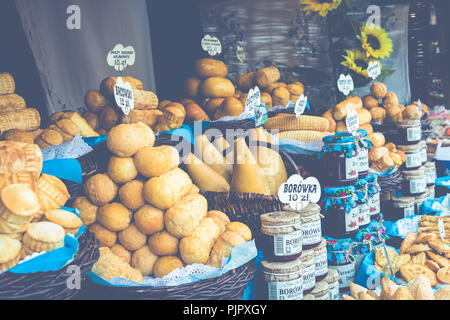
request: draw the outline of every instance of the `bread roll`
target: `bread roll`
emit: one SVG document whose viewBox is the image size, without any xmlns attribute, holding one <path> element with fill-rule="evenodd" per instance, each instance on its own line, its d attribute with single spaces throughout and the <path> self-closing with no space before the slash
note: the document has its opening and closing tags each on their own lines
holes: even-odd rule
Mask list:
<svg viewBox="0 0 450 320">
<path fill-rule="evenodd" d="M 126 262 L 129 264 L 131 264 L 131 253 L 122 246 L 120 244 L 116 243 L 110 249 L 112 253 L 121 258 Z"/>
<path fill-rule="evenodd" d="M 110 106 L 105 106 L 102 110 L 99 117 L 99 123 L 101 127 L 107 130 L 108 130 L 115 126 L 119 121 L 119 114 L 115 109 Z"/>
<path fill-rule="evenodd" d="M 113 154 L 119 157 L 132 157 L 139 149 L 146 147 L 152 147 L 155 141 L 155 136 L 151 128 L 142 123 L 137 123 L 135 124 L 121 124 L 111 129 L 107 138 L 107 147 Z"/>
<path fill-rule="evenodd" d="M 379 100 L 371 95 L 367 95 L 362 98 L 364 108 L 369 109 L 369 110 L 373 108 L 379 107 Z"/>
<path fill-rule="evenodd" d="M 273 107 L 273 103 L 272 96 L 266 92 L 262 92 L 261 95 L 261 103 L 265 105 L 267 109 L 268 110 L 269 110 Z"/>
<path fill-rule="evenodd" d="M 135 213 L 134 218 L 135 223 L 137 228 L 144 234 L 151 235 L 159 232 L 164 229 L 164 212 L 150 205 L 144 205 Z"/>
<path fill-rule="evenodd" d="M 372 116 L 369 110 L 365 109 L 366 108 L 361 108 L 361 109 L 357 111 L 360 126 L 368 124 L 370 124 L 371 120 L 372 120 Z"/>
<path fill-rule="evenodd" d="M 199 87 L 201 83 L 201 80 L 191 77 L 192 78 L 188 78 L 185 82 L 185 92 L 188 96 L 193 98 L 196 97 L 199 93 Z"/>
<path fill-rule="evenodd" d="M 98 128 L 99 124 L 99 119 L 97 114 L 96 113 L 88 112 L 84 112 L 82 116 L 86 121 L 89 126 L 94 130 Z"/>
<path fill-rule="evenodd" d="M 169 131 L 173 129 L 180 128 L 183 124 L 185 120 L 186 115 L 186 111 L 183 105 L 179 103 L 171 103 L 166 106 L 163 115 L 159 118 L 159 122 L 155 127 L 155 132 Z"/>
<path fill-rule="evenodd" d="M 148 245 L 151 251 L 155 254 L 159 256 L 171 256 L 177 255 L 178 251 L 179 240 L 175 237 L 170 234 L 166 231 L 162 231 L 151 236 L 148 241 Z"/>
<path fill-rule="evenodd" d="M 116 233 L 105 228 L 101 225 L 97 223 L 93 223 L 89 228 L 90 232 L 94 233 L 95 237 L 97 238 L 100 243 L 100 246 L 105 247 L 110 247 L 114 246 L 117 240 L 117 235 Z"/>
<path fill-rule="evenodd" d="M 273 66 L 271 66 L 259 70 L 256 74 L 256 81 L 257 85 L 261 88 L 264 88 L 268 86 L 273 83 L 277 82 L 280 78 L 281 76 L 280 72 L 277 67 Z"/>
<path fill-rule="evenodd" d="M 42 174 L 37 183 L 37 194 L 39 198 L 40 205 L 43 212 L 54 209 L 58 209 L 65 205 L 69 199 L 70 195 L 65 184 L 61 180 L 54 176 L 45 174 Z"/>
<path fill-rule="evenodd" d="M 178 150 L 171 146 L 162 146 L 158 147 L 149 147 L 140 149 L 136 154 L 134 158 L 134 162 L 136 166 L 139 173 L 144 176 L 148 178 L 154 177 L 158 177 L 178 167 L 180 162 Z"/>
<path fill-rule="evenodd" d="M 169 274 L 174 270 L 183 268 L 184 266 L 183 262 L 177 257 L 173 256 L 164 256 L 166 257 L 162 257 L 157 260 L 153 267 L 153 271 L 155 278 L 161 278 Z"/>
<path fill-rule="evenodd" d="M 117 81 L 117 77 L 109 77 L 105 79 L 102 82 L 100 86 L 100 90 L 102 94 L 108 97 L 112 97 L 114 94 L 114 86 L 116 85 Z M 124 83 L 129 83 L 132 89 L 144 90 L 143 85 L 141 81 L 135 78 L 128 76 L 124 77 L 121 77 Z"/>
<path fill-rule="evenodd" d="M 138 209 L 146 203 L 143 197 L 143 192 L 144 182 L 138 180 L 134 180 L 129 182 L 122 186 L 119 190 L 119 196 L 121 203 L 125 205 L 130 210 L 134 211 Z"/>
<path fill-rule="evenodd" d="M 367 133 L 367 135 L 371 135 L 374 131 L 373 132 L 373 128 L 371 124 L 368 124 L 360 126 L 360 129 L 364 129 Z"/>
<path fill-rule="evenodd" d="M 248 91 L 256 86 L 256 74 L 255 72 L 252 72 L 245 74 L 238 77 L 236 82 L 239 89 L 243 91 Z"/>
<path fill-rule="evenodd" d="M 197 76 L 202 79 L 206 79 L 212 77 L 226 77 L 228 73 L 227 67 L 222 61 L 214 59 L 208 58 L 204 58 L 199 60 L 195 64 L 194 69 Z"/>
<path fill-rule="evenodd" d="M 83 196 L 84 197 L 79 197 L 74 201 L 73 206 L 75 208 L 80 210 L 80 214 L 79 215 L 84 225 L 89 226 L 96 222 L 97 218 L 97 215 L 98 207 L 91 203 L 87 198 Z"/>
<path fill-rule="evenodd" d="M 384 136 L 382 133 L 378 132 L 374 132 L 372 135 L 368 136 L 368 139 L 371 140 L 375 148 L 376 147 L 380 147 L 384 146 L 386 141 Z"/>
<path fill-rule="evenodd" d="M 280 87 L 274 89 L 272 93 L 272 97 L 273 105 L 276 106 L 286 106 L 289 102 L 290 98 L 290 94 L 288 89 L 284 87 L 280 86 Z"/>
<path fill-rule="evenodd" d="M 223 258 L 228 258 L 231 254 L 232 249 L 237 246 L 246 242 L 244 238 L 238 233 L 231 231 L 225 231 L 218 239 L 214 245 L 209 259 L 207 264 L 213 267 L 221 268 Z"/>
<path fill-rule="evenodd" d="M 222 104 L 224 100 L 224 98 L 214 98 L 216 99 L 211 99 L 206 102 L 205 105 L 205 109 L 210 116 L 211 117 L 213 117 Z"/>
<path fill-rule="evenodd" d="M 43 157 L 41 149 L 36 145 L 10 141 L 0 141 L 0 174 L 19 174 L 25 172 L 31 172 L 37 180 L 41 174 L 43 163 Z"/>
<path fill-rule="evenodd" d="M 239 234 L 243 237 L 245 241 L 250 241 L 252 238 L 252 233 L 249 227 L 243 223 L 239 222 L 231 222 L 225 226 L 225 231 L 231 231 L 235 232 Z"/>
<path fill-rule="evenodd" d="M 151 109 L 147 110 L 131 110 L 127 118 L 125 115 L 122 118 L 122 123 L 126 123 L 126 119 L 128 119 L 128 123 L 136 123 L 141 122 L 150 127 L 152 127 L 156 125 L 159 119 L 163 114 L 164 113 L 160 110 L 156 109 Z"/>
<path fill-rule="evenodd" d="M 121 158 L 113 156 L 110 159 L 108 167 L 108 174 L 111 179 L 115 182 L 119 184 L 123 184 L 132 181 L 137 176 L 138 172 L 136 168 L 134 163 L 133 158 Z"/>
<path fill-rule="evenodd" d="M 191 236 L 201 221 L 207 214 L 207 201 L 202 195 L 197 194 L 193 195 L 188 195 L 179 201 L 165 213 L 165 225 L 168 232 L 175 237 L 180 238 Z"/>
<path fill-rule="evenodd" d="M 348 112 L 353 109 L 359 111 L 362 107 L 362 101 L 359 97 L 355 96 L 350 96 L 343 101 L 336 105 L 333 112 L 333 118 L 338 121 L 342 120 L 346 117 Z"/>
<path fill-rule="evenodd" d="M 118 233 L 118 238 L 121 245 L 125 248 L 130 251 L 135 251 L 143 247 L 146 243 L 147 239 L 146 235 L 142 233 L 138 230 L 134 224 L 130 224 L 126 229 Z"/>
<path fill-rule="evenodd" d="M 126 229 L 129 227 L 131 220 L 131 213 L 126 207 L 119 203 L 111 203 L 106 205 L 99 208 L 98 213 L 98 221 L 106 228 L 111 231 L 121 231 Z"/>
<path fill-rule="evenodd" d="M 275 82 L 264 88 L 262 89 L 266 92 L 270 94 L 272 94 L 274 89 L 278 88 L 279 87 L 283 87 L 287 88 L 287 84 L 283 82 Z"/>
<path fill-rule="evenodd" d="M 214 117 L 216 120 L 226 116 L 238 116 L 244 112 L 244 106 L 238 99 L 231 97 L 227 98 L 225 98 L 220 107 L 216 113 Z"/>
<path fill-rule="evenodd" d="M 163 100 L 162 102 L 161 100 L 158 106 L 158 110 L 159 109 L 163 111 L 165 110 L 165 107 L 171 103 L 173 102 L 168 100 Z"/>
<path fill-rule="evenodd" d="M 336 127 L 335 129 L 336 133 L 338 133 L 347 131 L 347 127 L 345 122 L 343 121 L 339 121 L 336 123 Z"/>
<path fill-rule="evenodd" d="M 149 276 L 153 274 L 153 269 L 154 265 L 158 259 L 158 256 L 153 253 L 148 247 L 149 246 L 144 246 L 138 250 L 134 253 L 131 259 L 131 266 L 141 271 L 144 277 L 145 276 Z"/>
<path fill-rule="evenodd" d="M 329 110 L 321 116 L 329 121 L 329 130 L 327 131 L 334 132 L 336 131 L 336 122 L 332 116 L 332 109 Z"/>
<path fill-rule="evenodd" d="M 186 111 L 186 118 L 185 123 L 190 123 L 196 121 L 211 121 L 206 113 L 198 104 L 194 103 L 189 103 L 185 105 Z"/>
<path fill-rule="evenodd" d="M 386 109 L 379 107 L 375 107 L 370 110 L 370 114 L 371 112 L 373 122 L 375 122 L 383 124 L 386 117 Z"/>
<path fill-rule="evenodd" d="M 380 82 L 375 82 L 371 87 L 370 91 L 371 91 L 372 96 L 377 99 L 382 99 L 386 96 L 387 92 L 387 88 L 386 85 Z"/>
<path fill-rule="evenodd" d="M 418 110 L 417 105 L 412 104 L 407 106 L 406 106 L 404 111 L 403 112 L 403 117 L 406 121 L 406 119 L 411 120 L 419 120 L 420 118 L 418 112 Z"/>
<path fill-rule="evenodd" d="M 190 191 L 192 187 L 192 182 L 187 173 L 180 169 L 178 168 L 164 174 L 159 177 L 155 177 L 149 180 L 144 186 L 144 199 L 149 203 L 162 210 L 166 210 L 172 207 Z"/>
<path fill-rule="evenodd" d="M 115 183 L 105 174 L 98 174 L 93 176 L 85 183 L 84 188 L 85 193 L 93 204 L 100 206 L 104 205 L 112 201 L 116 197 L 117 193 L 117 187 Z"/>
<path fill-rule="evenodd" d="M 232 82 L 226 78 L 218 77 L 212 77 L 205 80 L 200 86 L 200 91 L 202 96 L 212 98 L 230 97 L 234 96 L 235 92 L 235 88 Z"/>
<path fill-rule="evenodd" d="M 386 115 L 387 115 L 386 120 L 389 122 L 397 122 L 402 120 L 403 118 L 402 112 L 400 108 L 397 106 L 393 106 L 388 109 L 387 108 Z"/>
<path fill-rule="evenodd" d="M 213 219 L 217 226 L 219 227 L 220 233 L 221 235 L 225 230 L 225 226 L 230 223 L 230 220 L 228 216 L 224 213 L 220 211 L 214 210 L 213 211 L 209 211 L 207 214 L 207 217 Z"/>
<path fill-rule="evenodd" d="M 107 100 L 100 91 L 96 90 L 90 90 L 86 93 L 85 98 L 85 104 L 91 113 L 99 113 L 106 106 L 108 102 Z"/>
<path fill-rule="evenodd" d="M 388 92 L 383 99 L 383 107 L 387 109 L 398 106 L 399 103 L 398 98 L 396 94 L 392 92 Z"/>
</svg>

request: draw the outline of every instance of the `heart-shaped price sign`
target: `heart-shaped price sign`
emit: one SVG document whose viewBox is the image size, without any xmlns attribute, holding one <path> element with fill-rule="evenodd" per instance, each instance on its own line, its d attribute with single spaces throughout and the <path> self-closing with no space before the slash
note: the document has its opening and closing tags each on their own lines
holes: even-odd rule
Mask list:
<svg viewBox="0 0 450 320">
<path fill-rule="evenodd" d="M 338 90 L 344 94 L 346 96 L 348 96 L 350 92 L 354 90 L 354 83 L 352 77 L 349 75 L 345 75 L 341 74 L 337 82 Z"/>
<path fill-rule="evenodd" d="M 211 56 L 220 55 L 222 52 L 222 46 L 220 41 L 217 37 L 206 34 L 201 41 L 201 46 L 203 50 L 207 52 Z"/>
<path fill-rule="evenodd" d="M 245 110 L 246 115 L 250 116 L 251 117 L 255 117 L 256 113 L 255 112 L 257 108 L 261 105 L 261 93 L 259 87 L 255 87 L 254 89 L 250 89 L 247 100 L 246 99 Z"/>
<path fill-rule="evenodd" d="M 357 112 L 354 108 L 347 113 L 346 122 L 347 131 L 353 135 L 355 135 L 360 126 L 359 121 L 359 117 Z"/>
<path fill-rule="evenodd" d="M 117 44 L 112 50 L 108 52 L 107 58 L 107 62 L 109 66 L 113 67 L 117 71 L 122 71 L 128 66 L 133 66 L 136 60 L 136 56 L 135 49 L 131 46 L 124 47 L 122 44 Z"/>
<path fill-rule="evenodd" d="M 294 210 L 298 211 L 304 208 L 310 203 L 316 203 L 320 200 L 321 194 L 321 187 L 319 181 L 314 177 L 309 177 L 304 179 L 299 175 L 292 175 L 287 181 L 280 186 L 278 192 L 278 196 L 281 202 L 290 206 Z"/>
<path fill-rule="evenodd" d="M 367 70 L 368 74 L 369 77 L 375 80 L 377 78 L 381 75 L 381 66 L 379 62 L 375 61 L 370 61 L 372 62 L 369 62 Z"/>
<path fill-rule="evenodd" d="M 117 105 L 123 112 L 127 117 L 130 114 L 131 110 L 134 110 L 134 101 L 133 92 L 130 83 L 126 82 L 124 82 L 122 78 L 118 76 L 116 84 L 114 87 L 114 98 Z"/>
<path fill-rule="evenodd" d="M 299 118 L 304 112 L 306 108 L 307 102 L 308 101 L 307 97 L 302 94 L 295 104 L 295 106 L 294 110 L 297 118 Z"/>
</svg>

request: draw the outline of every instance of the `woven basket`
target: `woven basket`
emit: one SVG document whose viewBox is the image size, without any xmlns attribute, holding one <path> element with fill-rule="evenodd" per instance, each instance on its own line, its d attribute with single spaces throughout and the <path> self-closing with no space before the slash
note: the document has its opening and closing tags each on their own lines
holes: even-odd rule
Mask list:
<svg viewBox="0 0 450 320">
<path fill-rule="evenodd" d="M 72 274 L 66 273 L 67 267 L 65 267 L 60 270 L 51 272 L 41 272 L 30 274 L 17 274 L 6 272 L 0 275 L 0 300 L 66 300 L 73 299 L 80 291 L 75 289 L 72 290 L 67 288 L 67 280 Z M 86 230 L 83 235 L 79 238 L 79 249 L 74 259 L 70 264 L 80 267 L 80 271 L 82 277 L 81 281 L 86 280 L 86 274 L 92 267 L 99 257 L 99 253 L 98 249 L 99 245 L 98 241 L 93 234 Z"/>
<path fill-rule="evenodd" d="M 380 186 L 382 190 L 382 192 L 394 192 L 398 190 L 399 185 L 403 182 L 404 178 L 403 173 L 399 170 L 394 171 L 394 172 L 387 176 L 379 176 L 377 179 L 378 183 Z"/>
<path fill-rule="evenodd" d="M 219 277 L 208 279 L 193 283 L 176 286 L 164 287 L 111 287 L 105 286 L 89 281 L 85 290 L 86 294 L 81 297 L 87 299 L 130 300 L 238 300 L 242 298 L 245 289 L 250 280 L 252 280 L 256 270 L 255 263 L 252 259 L 252 261 Z"/>
</svg>

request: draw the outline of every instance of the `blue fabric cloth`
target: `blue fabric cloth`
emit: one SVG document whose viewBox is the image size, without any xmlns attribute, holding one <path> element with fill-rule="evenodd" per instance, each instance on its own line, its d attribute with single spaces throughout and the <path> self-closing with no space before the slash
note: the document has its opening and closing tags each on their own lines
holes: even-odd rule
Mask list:
<svg viewBox="0 0 450 320">
<path fill-rule="evenodd" d="M 443 187 L 447 188 L 449 191 L 450 193 L 450 176 L 446 176 L 438 178 L 437 177 L 435 184 L 436 187 L 440 186 Z"/>
<path fill-rule="evenodd" d="M 54 160 L 50 160 L 43 163 L 43 167 L 42 172 L 43 173 L 57 177 L 63 179 L 75 182 L 81 184 L 82 182 L 82 169 L 80 163 L 75 159 L 58 159 Z"/>
<path fill-rule="evenodd" d="M 78 251 L 79 246 L 78 239 L 86 230 L 84 224 L 74 238 L 72 235 L 66 235 L 64 242 L 64 247 L 48 252 L 22 263 L 9 270 L 9 272 L 17 274 L 26 274 L 40 272 L 46 272 L 57 271 L 61 269 L 73 260 Z M 78 215 L 79 210 L 63 207 L 62 209 L 74 213 Z"/>
<path fill-rule="evenodd" d="M 421 206 L 421 214 L 426 215 L 433 215 L 435 214 L 439 216 L 450 213 L 450 203 L 447 202 L 447 200 L 446 196 L 444 196 L 437 199 L 429 199 L 423 202 Z"/>
<path fill-rule="evenodd" d="M 90 147 L 94 147 L 102 143 L 102 142 L 106 142 L 107 138 L 107 135 L 105 135 L 97 137 L 83 138 L 84 142 L 90 146 Z"/>
</svg>

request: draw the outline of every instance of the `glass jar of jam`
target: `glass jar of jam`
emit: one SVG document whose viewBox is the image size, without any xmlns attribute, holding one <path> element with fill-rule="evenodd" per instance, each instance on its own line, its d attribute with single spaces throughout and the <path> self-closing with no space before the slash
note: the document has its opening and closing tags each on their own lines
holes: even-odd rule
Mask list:
<svg viewBox="0 0 450 320">
<path fill-rule="evenodd" d="M 402 195 L 407 196 L 417 196 L 426 193 L 426 184 L 425 168 L 421 167 L 420 169 L 408 171 L 406 170 L 402 171 L 404 178 L 402 185 Z"/>
<path fill-rule="evenodd" d="M 368 226 L 371 220 L 370 219 L 370 209 L 368 204 L 367 189 L 367 181 L 364 179 L 359 179 L 355 185 L 355 188 L 356 194 L 358 198 L 357 204 L 359 211 L 359 229 L 364 228 Z"/>
<path fill-rule="evenodd" d="M 320 211 L 320 206 L 314 203 L 310 203 L 300 211 L 302 227 L 302 240 L 303 250 L 307 250 L 312 249 L 320 245 L 322 238 L 321 222 Z"/>
<path fill-rule="evenodd" d="M 339 300 L 339 275 L 337 270 L 333 269 L 329 269 L 327 275 L 325 279 L 329 286 L 329 299 L 327 300 Z"/>
<path fill-rule="evenodd" d="M 315 254 L 313 249 L 311 250 L 307 250 L 303 251 L 302 256 L 298 259 L 300 259 L 302 263 L 303 281 L 303 293 L 306 294 L 311 293 L 314 287 L 316 282 L 315 277 Z"/>
<path fill-rule="evenodd" d="M 355 141 L 355 137 L 351 134 L 346 132 L 337 135 L 328 136 L 323 139 L 324 145 L 323 149 L 319 154 L 319 158 L 322 159 L 323 171 L 323 175 L 322 180 L 325 185 L 352 185 L 358 180 L 358 162 L 357 145 Z"/>
<path fill-rule="evenodd" d="M 415 215 L 415 207 L 414 203 L 415 199 L 412 197 L 398 196 L 394 196 L 390 202 L 391 206 L 390 210 L 385 211 L 385 216 L 387 220 L 394 221 L 405 218 L 411 215 Z"/>
<path fill-rule="evenodd" d="M 328 263 L 327 256 L 326 241 L 323 237 L 320 245 L 315 248 L 314 247 L 315 261 L 315 279 L 316 283 L 320 281 L 324 280 L 328 273 Z"/>
<path fill-rule="evenodd" d="M 367 138 L 367 131 L 363 129 L 359 130 L 358 131 L 356 137 L 358 147 L 357 151 L 358 161 L 358 179 L 362 179 L 366 177 L 369 171 L 369 163 L 368 152 L 371 147 L 373 147 L 373 143 L 369 140 Z"/>
<path fill-rule="evenodd" d="M 428 160 L 427 150 L 427 146 L 426 142 L 422 140 L 422 141 L 419 142 L 420 146 L 421 146 L 422 160 L 422 165 L 426 165 L 425 164 Z"/>
<path fill-rule="evenodd" d="M 303 278 L 302 265 L 301 260 L 297 259 L 287 262 L 276 262 L 262 261 L 261 263 L 263 270 L 264 278 L 267 284 L 267 291 L 266 298 L 269 300 L 303 300 Z"/>
<path fill-rule="evenodd" d="M 426 181 L 427 187 L 434 186 L 435 184 L 436 179 L 437 175 L 436 174 L 436 170 L 435 163 L 433 162 L 427 162 L 425 163 Z"/>
<path fill-rule="evenodd" d="M 422 140 L 422 135 L 421 124 L 420 120 L 403 120 L 396 123 L 399 130 L 398 140 L 398 144 L 403 145 L 417 144 L 418 142 Z"/>
<path fill-rule="evenodd" d="M 422 212 L 421 208 L 423 203 L 427 200 L 428 200 L 429 195 L 425 192 L 425 193 L 414 197 L 415 200 L 414 201 L 416 213 L 418 215 L 423 214 L 420 212 Z"/>
<path fill-rule="evenodd" d="M 294 260 L 300 257 L 302 253 L 302 233 L 301 218 L 298 212 L 279 211 L 260 215 L 261 225 L 261 231 L 263 235 L 261 239 L 263 254 L 268 260 L 277 262 Z"/>
<path fill-rule="evenodd" d="M 329 256 L 335 256 L 331 261 L 329 258 L 329 269 L 333 269 L 337 271 L 339 275 L 339 289 L 340 293 L 347 293 L 349 290 L 350 282 L 355 282 L 356 274 L 356 268 L 355 259 L 349 243 L 348 247 L 342 250 L 340 250 L 329 252 Z"/>
<path fill-rule="evenodd" d="M 353 238 L 357 233 L 359 229 L 359 210 L 356 203 L 357 199 L 354 186 L 347 186 L 345 187 L 330 188 L 326 187 L 323 189 L 324 193 L 324 198 L 322 202 L 322 213 L 324 217 L 322 228 L 325 235 L 335 238 Z"/>
<path fill-rule="evenodd" d="M 381 188 L 378 183 L 377 180 L 377 176 L 373 174 L 371 174 L 366 177 L 367 184 L 368 202 L 369 208 L 371 221 L 376 220 L 378 221 L 380 217 L 380 200 Z"/>
<path fill-rule="evenodd" d="M 313 300 L 329 300 L 329 286 L 327 282 L 325 281 L 319 281 L 321 282 L 316 282 L 316 284 L 314 288 L 311 293 L 314 297 L 315 299 Z"/>
<path fill-rule="evenodd" d="M 419 169 L 422 165 L 423 160 L 423 156 L 420 144 L 413 144 L 415 145 L 398 146 L 398 150 L 402 151 L 404 152 L 406 156 L 406 160 L 405 162 L 400 169 L 413 170 Z"/>
</svg>

